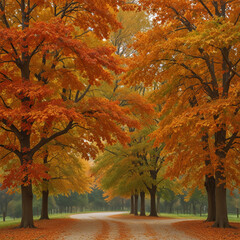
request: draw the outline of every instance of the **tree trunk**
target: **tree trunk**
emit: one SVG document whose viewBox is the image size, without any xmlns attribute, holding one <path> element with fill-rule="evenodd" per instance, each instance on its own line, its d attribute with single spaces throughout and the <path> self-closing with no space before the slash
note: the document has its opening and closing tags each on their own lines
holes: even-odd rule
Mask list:
<svg viewBox="0 0 240 240">
<path fill-rule="evenodd" d="M 206 222 L 208 222 L 215 221 L 216 217 L 216 211 L 215 192 L 215 180 L 214 176 L 211 176 L 205 175 L 205 185 L 204 183 L 207 192 L 208 200 L 208 216 L 206 220 Z M 205 162 L 205 166 L 210 167 L 213 173 L 213 167 L 211 166 L 211 162 L 209 153 L 209 149 L 208 138 L 209 138 L 208 133 L 206 133 L 202 136 L 202 140 L 205 144 L 204 148 L 203 148 L 206 152 L 207 154 Z M 211 172 L 210 170 L 209 175 Z"/>
<path fill-rule="evenodd" d="M 33 197 L 32 188 L 32 184 L 30 184 L 26 186 L 22 185 L 21 187 L 22 201 L 22 217 L 20 225 L 20 228 L 35 228 L 33 221 Z"/>
<path fill-rule="evenodd" d="M 199 215 L 202 216 L 202 209 L 203 205 L 201 203 L 199 210 Z"/>
<path fill-rule="evenodd" d="M 216 219 L 214 225 L 213 223 L 213 227 L 221 228 L 225 228 L 230 227 L 227 214 L 227 209 L 226 194 L 226 190 L 225 183 L 220 184 L 216 184 L 218 183 L 221 178 L 222 180 L 221 172 L 217 171 L 215 176 L 216 182 L 215 194 L 216 198 Z"/>
<path fill-rule="evenodd" d="M 149 189 L 149 191 L 151 200 L 149 201 L 151 201 L 150 210 L 150 215 L 148 216 L 159 216 L 157 215 L 156 206 L 156 186 L 154 185 L 153 184 L 151 189 Z"/>
<path fill-rule="evenodd" d="M 48 212 L 48 198 L 49 192 L 48 190 L 46 191 L 42 191 L 42 204 L 41 215 L 40 219 L 42 220 L 43 219 L 49 219 Z"/>
<path fill-rule="evenodd" d="M 140 216 L 145 216 L 146 215 L 145 212 L 145 192 L 140 192 L 141 203 Z"/>
<path fill-rule="evenodd" d="M 157 213 L 160 213 L 160 196 L 157 196 Z"/>
<path fill-rule="evenodd" d="M 172 212 L 173 204 L 171 201 L 169 204 L 169 213 L 172 213 L 173 211 Z M 190 208 L 191 210 L 191 205 Z"/>
<path fill-rule="evenodd" d="M 239 208 L 235 209 L 237 210 L 237 218 L 239 218 Z"/>
<path fill-rule="evenodd" d="M 137 216 L 138 216 L 138 194 L 133 195 L 135 196 L 135 201 L 134 208 L 135 206 L 134 211 L 134 215 Z"/>
<path fill-rule="evenodd" d="M 183 208 L 183 214 L 187 214 L 185 212 L 187 211 L 185 210 L 186 208 L 184 203 Z"/>
<path fill-rule="evenodd" d="M 225 145 L 226 133 L 226 129 L 225 131 L 223 127 L 222 129 L 215 133 L 215 143 L 216 149 L 217 149 L 215 153 L 218 158 L 218 164 L 217 169 L 215 173 L 215 190 L 216 210 L 216 219 L 214 224 L 213 227 L 221 228 L 225 228 L 230 227 L 228 220 L 227 211 L 226 190 L 226 178 L 224 174 L 225 174 L 225 168 L 224 164 L 226 156 L 226 151 L 221 147 Z"/>
<path fill-rule="evenodd" d="M 42 190 L 42 204 L 41 215 L 40 219 L 47 219 L 47 220 L 49 219 L 48 212 L 48 199 L 49 193 L 48 186 L 49 180 L 45 179 L 43 179 Z M 46 165 L 48 162 L 48 150 L 46 150 L 45 153 L 45 155 L 43 159 L 43 163 Z M 46 173 L 48 173 L 47 170 Z"/>
<path fill-rule="evenodd" d="M 9 199 L 6 198 L 5 201 L 5 205 L 4 203 L 5 207 L 3 211 L 2 210 L 3 214 L 3 220 L 5 223 L 8 210 L 8 207 Z"/>
<path fill-rule="evenodd" d="M 4 211 L 2 212 L 3 216 L 3 222 L 7 221 L 6 220 L 6 211 Z"/>
<path fill-rule="evenodd" d="M 134 195 L 131 195 L 131 205 L 130 214 L 134 214 L 134 208 L 135 210 L 134 203 Z"/>
<path fill-rule="evenodd" d="M 193 214 L 196 215 L 196 207 L 195 203 L 192 203 L 193 209 Z"/>
<path fill-rule="evenodd" d="M 211 177 L 206 176 L 205 184 L 206 192 L 207 190 L 208 202 L 208 216 L 206 220 L 208 222 L 215 221 L 216 219 L 216 209 L 215 192 L 215 179 L 212 175 Z"/>
</svg>

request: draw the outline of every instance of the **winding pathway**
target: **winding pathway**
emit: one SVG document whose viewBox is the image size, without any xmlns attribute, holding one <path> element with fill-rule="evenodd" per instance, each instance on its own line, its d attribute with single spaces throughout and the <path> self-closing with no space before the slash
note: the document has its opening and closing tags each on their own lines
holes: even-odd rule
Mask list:
<svg viewBox="0 0 240 240">
<path fill-rule="evenodd" d="M 71 218 L 80 220 L 76 222 L 68 232 L 62 235 L 60 239 L 69 240 L 136 240 L 195 240 L 195 239 L 175 229 L 172 225 L 172 223 L 183 221 L 182 219 L 168 219 L 160 218 L 152 219 L 154 218 L 147 219 L 123 218 L 118 218 L 113 216 L 124 212 L 102 212 L 100 213 L 91 213 L 72 215 Z"/>
</svg>

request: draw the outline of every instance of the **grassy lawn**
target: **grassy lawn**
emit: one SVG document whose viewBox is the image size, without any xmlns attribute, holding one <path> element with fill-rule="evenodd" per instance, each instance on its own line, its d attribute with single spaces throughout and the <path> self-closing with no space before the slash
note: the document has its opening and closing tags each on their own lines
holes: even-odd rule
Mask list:
<svg viewBox="0 0 240 240">
<path fill-rule="evenodd" d="M 188 219 L 203 220 L 203 221 L 208 217 L 206 216 L 208 215 L 204 214 L 200 217 L 199 215 L 185 214 L 174 214 L 166 213 L 162 213 L 158 215 L 161 217 L 179 218 L 184 219 L 184 218 Z M 21 218 L 12 219 L 12 218 L 7 217 L 5 222 L 1 221 L 0 222 L 0 229 L 3 228 L 12 226 L 16 226 L 20 224 Z M 71 213 L 53 214 L 49 214 L 50 219 L 69 218 L 70 215 L 77 214 L 81 214 L 95 212 L 93 211 L 85 211 L 87 212 Z M 238 216 L 229 214 L 228 217 L 230 222 L 240 222 L 240 218 L 238 218 L 236 217 Z M 39 216 L 35 216 L 34 219 L 35 220 L 39 220 Z M 130 213 L 123 213 L 127 215 Z M 146 215 L 149 215 L 149 213 L 146 213 Z"/>
<path fill-rule="evenodd" d="M 5 222 L 1 221 L 0 222 L 0 229 L 3 228 L 12 226 L 16 226 L 20 224 L 21 220 L 21 218 L 16 218 L 14 219 L 7 217 Z M 66 218 L 70 218 L 68 217 L 72 214 L 68 213 L 63 213 L 61 214 L 49 214 L 49 218 L 51 219 Z M 34 216 L 34 220 L 39 220 L 40 216 Z"/>
<path fill-rule="evenodd" d="M 8 218 L 7 217 L 5 222 L 1 221 L 0 224 L 0 229 L 6 227 L 14 226 L 20 224 L 21 219 L 15 219 L 15 220 Z"/>
<path fill-rule="evenodd" d="M 162 217 L 160 216 L 164 217 L 179 218 L 195 219 L 198 220 L 205 220 L 207 218 L 207 214 L 202 214 L 202 216 L 190 214 L 176 214 L 164 213 L 160 213 L 159 216 Z M 237 216 L 232 214 L 229 214 L 228 217 L 229 221 L 232 222 L 240 222 L 240 218 L 237 218 Z"/>
<path fill-rule="evenodd" d="M 195 220 L 201 219 L 199 220 L 204 219 L 202 220 L 206 219 L 207 215 L 202 215 L 202 216 L 190 214 L 183 214 L 167 213 L 160 213 L 159 216 L 162 217 L 160 216 L 164 217 L 177 218 L 182 218 L 193 219 L 197 219 Z"/>
<path fill-rule="evenodd" d="M 15 218 L 15 219 L 8 217 L 6 217 L 6 221 L 4 223 L 1 218 L 0 221 L 0 229 L 3 228 L 12 226 L 15 227 L 13 226 L 18 226 L 20 224 L 21 220 L 21 218 Z M 86 212 L 70 213 L 63 213 L 53 214 L 49 214 L 49 218 L 51 219 L 68 218 L 71 216 L 69 215 L 80 214 L 95 212 L 97 211 L 84 211 Z M 34 220 L 39 220 L 40 216 L 34 216 Z"/>
</svg>

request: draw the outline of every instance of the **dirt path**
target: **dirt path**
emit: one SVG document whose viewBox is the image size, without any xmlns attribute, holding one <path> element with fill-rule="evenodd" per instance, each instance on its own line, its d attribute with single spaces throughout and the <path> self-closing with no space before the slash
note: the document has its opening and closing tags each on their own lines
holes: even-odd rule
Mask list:
<svg viewBox="0 0 240 240">
<path fill-rule="evenodd" d="M 162 218 L 156 219 L 138 219 L 118 218 L 110 217 L 117 214 L 121 214 L 121 212 L 103 212 L 101 213 L 93 213 L 73 215 L 70 217 L 76 219 L 80 219 L 74 225 L 66 234 L 62 235 L 59 239 L 70 240 L 133 240 L 194 240 L 194 238 L 190 237 L 179 231 L 174 228 L 171 224 L 177 222 L 184 220 L 178 219 L 166 219 Z"/>
</svg>

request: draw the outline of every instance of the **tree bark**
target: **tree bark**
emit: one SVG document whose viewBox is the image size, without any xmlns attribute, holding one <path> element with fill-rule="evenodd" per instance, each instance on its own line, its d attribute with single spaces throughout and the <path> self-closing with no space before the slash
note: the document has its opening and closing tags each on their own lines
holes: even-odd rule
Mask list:
<svg viewBox="0 0 240 240">
<path fill-rule="evenodd" d="M 41 215 L 40 219 L 47 219 L 47 220 L 49 219 L 48 212 L 48 199 L 49 193 L 48 186 L 49 180 L 45 179 L 43 179 L 43 184 L 42 188 L 43 186 L 42 195 L 42 204 Z M 48 152 L 46 149 L 45 154 L 45 155 L 43 159 L 43 163 L 46 165 L 48 162 Z M 48 173 L 47 171 L 46 173 Z"/>
<path fill-rule="evenodd" d="M 218 164 L 217 169 L 215 173 L 215 179 L 216 183 L 215 188 L 216 208 L 216 219 L 214 225 L 213 223 L 213 227 L 221 228 L 225 228 L 230 227 L 228 219 L 227 211 L 226 190 L 226 182 L 224 162 L 226 157 L 226 151 L 221 147 L 225 145 L 226 133 L 226 129 L 225 131 L 223 127 L 222 129 L 215 133 L 215 143 L 216 149 L 217 149 L 215 153 L 218 158 Z"/>
<path fill-rule="evenodd" d="M 150 198 L 151 203 L 150 208 L 150 215 L 148 216 L 159 216 L 157 215 L 156 206 L 156 191 L 157 187 L 154 185 L 153 184 L 151 189 L 149 189 L 150 196 L 151 200 Z"/>
<path fill-rule="evenodd" d="M 206 176 L 205 183 L 205 187 L 207 192 L 208 200 L 208 216 L 206 220 L 206 222 L 216 221 L 216 209 L 215 192 L 215 179 L 212 175 L 211 177 Z"/>
<path fill-rule="evenodd" d="M 156 209 L 157 207 L 157 213 L 160 213 L 160 196 L 157 196 L 157 204 Z"/>
<path fill-rule="evenodd" d="M 26 186 L 22 185 L 21 187 L 22 201 L 22 217 L 20 225 L 20 228 L 35 228 L 33 221 L 33 196 L 32 189 L 32 185 L 30 182 L 30 184 Z"/>
<path fill-rule="evenodd" d="M 138 216 L 138 194 L 133 195 L 135 196 L 135 200 L 134 209 L 134 215 L 137 216 Z"/>
<path fill-rule="evenodd" d="M 208 222 L 215 221 L 216 217 L 216 210 L 215 191 L 215 180 L 214 176 L 211 176 L 205 175 L 205 185 L 204 183 L 207 192 L 208 200 L 208 218 L 207 216 L 206 222 Z M 204 148 L 203 149 L 207 152 L 207 156 L 205 162 L 205 166 L 209 167 L 209 165 L 212 169 L 211 164 L 211 162 L 209 152 L 208 137 L 209 139 L 208 133 L 206 133 L 202 136 L 202 140 L 205 144 Z"/>
<path fill-rule="evenodd" d="M 134 195 L 131 195 L 131 205 L 130 214 L 134 214 L 134 208 L 135 210 L 134 203 Z"/>
<path fill-rule="evenodd" d="M 3 199 L 2 208 L 2 212 L 3 222 L 7 221 L 6 220 L 7 212 L 8 204 L 8 200 L 6 196 L 4 200 Z"/>
<path fill-rule="evenodd" d="M 141 206 L 140 212 L 140 216 L 145 216 L 146 215 L 145 212 L 145 192 L 140 192 Z"/>
<path fill-rule="evenodd" d="M 222 228 L 226 228 L 230 227 L 227 214 L 227 210 L 226 193 L 226 188 L 225 183 L 220 184 L 216 184 L 215 192 L 216 200 L 216 219 L 214 225 L 213 223 L 213 227 Z M 217 171 L 215 176 L 216 182 L 217 183 L 218 183 L 222 176 L 221 172 Z"/>
<path fill-rule="evenodd" d="M 46 191 L 42 191 L 42 204 L 41 215 L 40 219 L 42 220 L 43 219 L 47 219 L 47 220 L 49 219 L 48 212 L 48 198 L 49 192 L 48 190 Z"/>
</svg>

